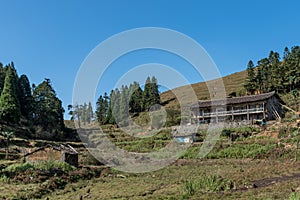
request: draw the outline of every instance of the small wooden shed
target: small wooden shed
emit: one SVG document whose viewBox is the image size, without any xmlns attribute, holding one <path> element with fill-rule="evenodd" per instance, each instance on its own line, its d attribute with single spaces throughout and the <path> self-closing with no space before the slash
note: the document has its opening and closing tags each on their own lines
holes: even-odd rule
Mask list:
<svg viewBox="0 0 300 200">
<path fill-rule="evenodd" d="M 195 129 L 194 126 L 188 125 L 186 126 L 176 126 L 172 127 L 172 136 L 175 141 L 179 143 L 192 143 L 198 141 L 199 137 L 198 138 L 197 134 L 194 129 Z"/>
<path fill-rule="evenodd" d="M 194 134 L 187 134 L 175 135 L 174 138 L 176 142 L 181 143 L 191 143 L 195 142 L 196 134 L 192 133 Z"/>
<path fill-rule="evenodd" d="M 76 167 L 78 167 L 78 153 L 74 148 L 69 145 L 64 145 L 56 146 L 48 144 L 49 145 L 44 146 L 24 155 L 24 160 L 27 162 L 31 162 L 31 163 L 43 161 L 62 161 L 67 163 Z"/>
</svg>

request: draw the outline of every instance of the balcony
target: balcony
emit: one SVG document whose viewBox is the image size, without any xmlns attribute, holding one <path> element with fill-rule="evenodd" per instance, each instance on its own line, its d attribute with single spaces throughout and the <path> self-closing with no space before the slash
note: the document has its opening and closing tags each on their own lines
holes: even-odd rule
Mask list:
<svg viewBox="0 0 300 200">
<path fill-rule="evenodd" d="M 224 116 L 241 115 L 245 115 L 249 113 L 250 114 L 263 113 L 264 111 L 264 109 L 262 108 L 252 108 L 250 109 L 243 109 L 235 110 L 225 111 L 209 112 L 203 113 L 202 115 L 200 114 L 196 117 L 200 118 L 207 117 L 214 117 L 218 116 L 219 117 Z"/>
</svg>

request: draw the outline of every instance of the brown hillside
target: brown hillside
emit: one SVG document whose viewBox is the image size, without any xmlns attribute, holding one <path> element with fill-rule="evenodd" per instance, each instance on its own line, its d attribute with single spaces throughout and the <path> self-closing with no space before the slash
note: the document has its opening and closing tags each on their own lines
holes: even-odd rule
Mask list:
<svg viewBox="0 0 300 200">
<path fill-rule="evenodd" d="M 245 90 L 243 86 L 245 82 L 247 76 L 247 72 L 246 71 L 242 71 L 223 77 L 223 79 L 222 77 L 226 92 L 226 96 L 233 92 L 236 92 L 237 96 L 240 96 L 245 94 Z M 164 92 L 160 95 L 161 99 L 162 102 L 165 107 L 179 108 L 179 104 L 173 92 L 171 92 L 176 90 L 176 94 L 178 92 L 182 97 L 187 96 L 188 96 L 187 91 L 187 87 L 189 86 L 183 86 L 181 87 L 175 88 L 175 89 Z M 206 82 L 200 82 L 198 83 L 192 84 L 192 87 L 196 94 L 199 100 L 200 99 L 209 99 L 210 97 L 208 89 L 206 85 Z M 186 102 L 184 103 L 195 103 L 193 102 L 189 102 L 189 98 L 186 98 Z M 214 80 L 208 81 L 212 83 L 217 81 L 218 79 Z M 216 88 L 214 92 L 218 93 L 218 88 Z"/>
</svg>

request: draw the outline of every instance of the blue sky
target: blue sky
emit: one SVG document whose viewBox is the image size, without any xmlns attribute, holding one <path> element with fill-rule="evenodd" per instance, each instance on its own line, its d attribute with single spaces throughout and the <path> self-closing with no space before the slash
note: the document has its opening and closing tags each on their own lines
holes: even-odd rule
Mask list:
<svg viewBox="0 0 300 200">
<path fill-rule="evenodd" d="M 0 0 L 0 60 L 4 65 L 13 60 L 19 74 L 26 74 L 32 83 L 38 84 L 45 78 L 50 78 L 58 95 L 63 101 L 65 107 L 72 102 L 72 96 L 73 84 L 79 67 L 89 53 L 101 42 L 113 35 L 129 29 L 144 27 L 160 27 L 172 29 L 183 33 L 194 39 L 205 48 L 217 65 L 222 75 L 227 75 L 245 69 L 250 58 L 255 62 L 267 56 L 270 50 L 278 51 L 281 55 L 285 46 L 289 47 L 300 44 L 300 28 L 299 24 L 300 14 L 299 10 L 300 2 L 296 0 L 278 1 L 269 1 L 211 0 L 207 1 L 197 0 L 184 1 L 180 0 L 108 0 L 88 1 L 66 0 L 48 0 L 43 1 L 35 0 L 12 0 L 6 1 Z M 167 55 L 157 56 L 158 52 L 149 52 L 148 57 L 138 53 L 133 57 L 129 56 L 123 64 L 120 58 L 119 66 L 131 63 L 130 59 L 137 60 L 135 64 L 140 64 L 155 61 L 177 65 L 178 69 L 186 67 L 182 61 L 175 62 L 177 58 Z M 98 89 L 99 94 L 105 91 L 109 92 L 113 86 L 111 77 L 110 82 L 99 84 Z M 187 73 L 188 80 L 192 83 L 201 81 L 200 77 L 191 75 L 194 73 Z M 109 76 L 122 75 L 117 64 Z"/>
</svg>

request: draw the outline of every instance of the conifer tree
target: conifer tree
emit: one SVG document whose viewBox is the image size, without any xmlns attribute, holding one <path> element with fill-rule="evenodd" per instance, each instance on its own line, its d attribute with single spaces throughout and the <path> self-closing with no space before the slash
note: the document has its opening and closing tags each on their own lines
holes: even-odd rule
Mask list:
<svg viewBox="0 0 300 200">
<path fill-rule="evenodd" d="M 148 76 L 145 83 L 142 99 L 142 107 L 143 111 L 147 111 L 150 108 L 151 104 L 151 80 L 149 76 Z"/>
<path fill-rule="evenodd" d="M 131 96 L 130 94 L 129 107 L 131 108 L 129 108 L 131 113 L 139 113 L 143 110 L 142 109 L 141 103 L 142 105 L 143 92 L 138 82 L 134 82 L 134 83 L 130 85 L 129 89 Z"/>
<path fill-rule="evenodd" d="M 110 124 L 115 124 L 115 119 L 113 115 L 113 110 L 112 112 L 113 107 L 114 91 L 112 90 L 110 94 L 110 98 L 109 105 L 107 113 L 107 122 Z"/>
<path fill-rule="evenodd" d="M 118 123 L 118 121 L 120 114 L 120 107 L 121 93 L 119 89 L 117 88 L 116 88 L 113 93 L 111 100 L 112 111 L 112 115 L 116 123 L 117 121 Z"/>
<path fill-rule="evenodd" d="M 100 125 L 102 125 L 106 123 L 106 108 L 104 99 L 102 95 L 101 94 L 96 103 L 96 113 L 97 119 Z"/>
<path fill-rule="evenodd" d="M 50 79 L 45 79 L 44 81 L 35 88 L 33 92 L 33 96 L 35 101 L 35 109 L 34 118 L 35 124 L 42 126 L 44 130 L 50 131 L 50 132 L 63 130 L 64 126 L 64 121 L 63 117 L 64 109 L 63 109 L 61 100 L 56 96 L 56 93 L 51 84 L 51 83 Z"/>
<path fill-rule="evenodd" d="M 160 104 L 160 97 L 158 88 L 157 79 L 153 76 L 151 80 L 152 86 L 152 105 L 156 104 Z"/>
<path fill-rule="evenodd" d="M 254 93 L 256 90 L 256 85 L 255 81 L 256 77 L 255 77 L 256 75 L 254 69 L 254 65 L 251 59 L 248 63 L 247 68 L 247 72 L 248 76 L 246 82 L 246 84 L 244 86 L 247 91 L 251 94 L 255 94 Z"/>
<path fill-rule="evenodd" d="M 124 125 L 126 126 L 128 121 L 129 115 L 129 91 L 128 87 L 123 85 L 122 88 L 121 92 L 120 105 L 120 112 L 117 118 L 117 122 L 123 122 L 123 126 Z"/>
<path fill-rule="evenodd" d="M 4 86 L 4 82 L 6 74 L 4 67 L 3 69 L 3 65 L 4 64 L 0 63 L 0 95 L 2 91 Z"/>
<path fill-rule="evenodd" d="M 282 85 L 283 77 L 282 68 L 280 62 L 280 57 L 279 53 L 272 51 L 271 51 L 269 55 L 269 59 L 270 67 L 269 69 L 271 73 L 270 74 L 270 82 L 269 86 L 268 91 L 277 91 L 277 92 L 282 90 Z"/>
<path fill-rule="evenodd" d="M 93 109 L 91 102 L 89 102 L 88 105 L 88 112 L 87 110 L 88 114 L 88 123 L 89 123 L 93 120 L 94 116 Z"/>
<path fill-rule="evenodd" d="M 20 106 L 17 93 L 17 86 L 16 81 L 17 77 L 15 69 L 11 66 L 9 66 L 6 73 L 3 90 L 1 94 L 0 101 L 0 109 L 1 107 L 0 114 L 0 118 L 2 122 L 8 123 L 15 124 L 19 122 L 21 114 L 20 107 Z"/>
<path fill-rule="evenodd" d="M 160 99 L 157 82 L 157 79 L 153 76 L 151 80 L 150 77 L 147 77 L 143 93 L 142 102 L 142 109 L 145 111 L 149 110 L 151 106 L 155 105 L 160 103 Z"/>
<path fill-rule="evenodd" d="M 29 80 L 25 74 L 21 75 L 18 81 L 19 95 L 19 99 L 21 111 L 22 116 L 29 120 L 32 120 L 34 107 L 34 100 L 33 98 Z"/>
</svg>

